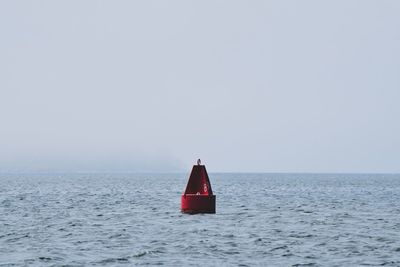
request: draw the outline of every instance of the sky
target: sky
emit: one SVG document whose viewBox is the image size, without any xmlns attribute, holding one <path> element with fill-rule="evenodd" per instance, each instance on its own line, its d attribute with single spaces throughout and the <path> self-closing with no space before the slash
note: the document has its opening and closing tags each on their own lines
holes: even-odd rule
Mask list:
<svg viewBox="0 0 400 267">
<path fill-rule="evenodd" d="M 211 172 L 369 172 L 400 173 L 400 0 L 347 0 L 325 1 L 316 0 L 236 1 L 232 0 L 194 1 L 77 1 L 0 1 L 0 172 L 187 172 L 199 157 Z"/>
</svg>

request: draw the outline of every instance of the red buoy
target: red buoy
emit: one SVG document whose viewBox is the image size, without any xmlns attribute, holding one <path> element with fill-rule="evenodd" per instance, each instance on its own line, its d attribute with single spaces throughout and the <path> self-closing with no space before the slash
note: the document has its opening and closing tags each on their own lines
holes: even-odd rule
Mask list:
<svg viewBox="0 0 400 267">
<path fill-rule="evenodd" d="M 195 214 L 196 213 L 216 213 L 216 197 L 213 193 L 205 165 L 201 165 L 200 158 L 197 162 L 197 165 L 194 165 L 187 184 L 186 189 L 184 193 L 181 198 L 181 211 L 185 213 Z"/>
</svg>

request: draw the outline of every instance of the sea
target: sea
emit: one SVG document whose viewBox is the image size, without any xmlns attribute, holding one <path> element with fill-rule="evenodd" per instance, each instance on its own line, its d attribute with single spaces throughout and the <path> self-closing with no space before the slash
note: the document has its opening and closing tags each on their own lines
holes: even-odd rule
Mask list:
<svg viewBox="0 0 400 267">
<path fill-rule="evenodd" d="M 246 173 L 208 173 L 216 199 L 216 214 L 202 214 L 194 215 L 182 214 L 180 210 L 180 198 L 187 183 L 188 173 L 124 174 L 0 174 L 0 266 L 134 266 L 138 265 L 193 266 L 400 266 L 400 174 L 300 174 Z"/>
</svg>

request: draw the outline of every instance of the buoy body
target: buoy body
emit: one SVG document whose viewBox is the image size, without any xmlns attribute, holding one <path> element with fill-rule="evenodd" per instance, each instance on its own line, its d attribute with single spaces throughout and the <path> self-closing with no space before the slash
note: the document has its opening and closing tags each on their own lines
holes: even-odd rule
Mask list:
<svg viewBox="0 0 400 267">
<path fill-rule="evenodd" d="M 199 165 L 194 165 L 191 173 L 184 193 L 181 198 L 181 211 L 185 213 L 195 214 L 196 213 L 216 213 L 216 197 L 213 193 L 205 165 Z"/>
</svg>

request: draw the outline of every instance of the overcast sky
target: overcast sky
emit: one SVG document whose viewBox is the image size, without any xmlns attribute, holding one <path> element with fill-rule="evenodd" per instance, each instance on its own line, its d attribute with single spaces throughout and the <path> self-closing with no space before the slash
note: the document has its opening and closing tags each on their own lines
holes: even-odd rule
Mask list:
<svg viewBox="0 0 400 267">
<path fill-rule="evenodd" d="M 400 1 L 375 0 L 293 1 L 83 1 L 0 1 L 0 172 L 39 171 L 188 171 L 199 156 L 211 171 L 292 172 L 400 172 Z"/>
</svg>

